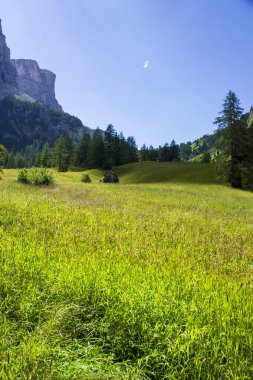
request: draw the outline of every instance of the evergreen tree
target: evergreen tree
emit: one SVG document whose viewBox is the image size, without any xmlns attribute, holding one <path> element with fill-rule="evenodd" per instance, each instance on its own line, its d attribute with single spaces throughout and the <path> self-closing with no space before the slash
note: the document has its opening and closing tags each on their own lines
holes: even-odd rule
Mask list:
<svg viewBox="0 0 253 380">
<path fill-rule="evenodd" d="M 46 168 L 50 167 L 51 165 L 51 153 L 48 142 L 47 144 L 46 142 L 43 147 L 42 151 L 40 155 L 39 164 L 39 166 Z"/>
<path fill-rule="evenodd" d="M 59 172 L 65 172 L 68 170 L 69 166 L 69 161 L 70 153 L 68 150 L 68 149 L 65 137 L 61 136 L 56 141 L 54 147 L 54 163 L 56 166 Z"/>
<path fill-rule="evenodd" d="M 192 154 L 192 152 L 191 143 L 189 142 L 185 143 L 181 143 L 180 146 L 180 157 L 181 161 L 187 161 L 191 158 Z"/>
<path fill-rule="evenodd" d="M 205 152 L 202 154 L 202 158 L 201 162 L 206 163 L 210 163 L 211 161 L 211 156 L 209 152 Z"/>
<path fill-rule="evenodd" d="M 151 161 L 157 161 L 158 159 L 158 150 L 153 147 L 151 144 L 148 149 L 148 160 Z"/>
<path fill-rule="evenodd" d="M 102 131 L 98 128 L 97 128 L 93 135 L 89 145 L 87 160 L 89 168 L 98 168 L 105 167 L 106 160 L 105 153 L 104 140 L 103 142 Z"/>
<path fill-rule="evenodd" d="M 2 145 L 0 143 L 0 167 L 3 167 L 6 160 L 8 156 L 8 152 L 6 148 Z"/>
<path fill-rule="evenodd" d="M 119 157 L 120 163 L 117 165 L 121 165 L 127 163 L 128 155 L 128 145 L 126 140 L 122 132 L 118 135 L 119 153 Z"/>
<path fill-rule="evenodd" d="M 66 156 L 67 162 L 68 169 L 72 164 L 73 162 L 74 150 L 74 145 L 71 137 L 69 136 L 71 135 L 67 135 L 63 138 L 65 139 L 65 143 L 67 154 L 67 158 Z"/>
<path fill-rule="evenodd" d="M 138 162 L 138 149 L 135 140 L 133 136 L 129 136 L 126 141 L 126 143 L 125 162 L 123 163 L 127 163 Z"/>
<path fill-rule="evenodd" d="M 105 167 L 109 169 L 113 167 L 115 164 L 114 160 L 115 162 L 116 140 L 117 134 L 112 124 L 109 124 L 105 132 L 104 136 L 104 140 L 105 154 L 106 160 Z"/>
<path fill-rule="evenodd" d="M 170 148 L 168 144 L 169 143 L 165 143 L 163 147 L 160 150 L 160 154 L 159 161 L 162 162 L 170 161 Z"/>
<path fill-rule="evenodd" d="M 140 152 L 140 161 L 147 161 L 148 159 L 148 149 L 145 144 L 141 147 Z"/>
<path fill-rule="evenodd" d="M 15 168 L 15 157 L 13 153 L 14 152 L 11 152 L 8 154 L 6 167 L 9 169 L 11 168 Z"/>
<path fill-rule="evenodd" d="M 169 152 L 169 161 L 180 161 L 180 150 L 179 145 L 177 145 L 174 139 L 171 142 Z"/>
<path fill-rule="evenodd" d="M 40 141 L 36 140 L 31 144 L 27 145 L 24 150 L 23 156 L 25 163 L 25 165 L 26 167 L 39 166 L 39 164 L 38 157 L 41 150 L 42 144 Z"/>
<path fill-rule="evenodd" d="M 222 162 L 223 171 L 230 182 L 232 187 L 241 188 L 243 183 L 243 178 L 245 171 L 247 171 L 246 163 L 247 159 L 247 131 L 246 126 L 242 118 L 242 112 L 243 110 L 240 106 L 240 102 L 233 91 L 229 91 L 228 95 L 227 95 L 223 104 L 223 109 L 220 113 L 221 116 L 217 117 L 214 123 L 218 125 L 218 138 L 217 147 L 219 150 L 221 157 L 219 155 L 219 161 Z"/>
<path fill-rule="evenodd" d="M 87 166 L 87 161 L 89 146 L 91 139 L 90 135 L 86 133 L 82 136 L 82 137 L 77 147 L 75 154 L 75 165 L 78 166 L 83 167 Z"/>
<path fill-rule="evenodd" d="M 19 152 L 17 152 L 15 156 L 14 161 L 15 168 L 23 168 L 27 166 L 26 163 L 26 162 L 23 155 Z"/>
</svg>

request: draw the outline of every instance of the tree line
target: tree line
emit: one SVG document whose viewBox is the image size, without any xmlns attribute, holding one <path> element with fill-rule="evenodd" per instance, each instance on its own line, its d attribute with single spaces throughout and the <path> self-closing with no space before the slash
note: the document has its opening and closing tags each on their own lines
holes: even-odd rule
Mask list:
<svg viewBox="0 0 253 380">
<path fill-rule="evenodd" d="M 222 110 L 214 123 L 219 126 L 213 135 L 207 135 L 193 142 L 183 143 L 179 145 L 173 140 L 157 148 L 152 146 L 148 147 L 144 144 L 139 151 L 133 136 L 126 138 L 122 133 L 118 134 L 111 123 L 103 133 L 98 127 L 92 136 L 88 133 L 84 133 L 78 141 L 69 134 L 61 135 L 51 148 L 48 142 L 42 146 L 40 141 L 34 141 L 31 145 L 27 145 L 23 152 L 3 154 L 3 146 L 0 155 L 0 160 L 5 157 L 4 166 L 8 168 L 19 168 L 36 166 L 41 167 L 57 167 L 59 171 L 67 171 L 71 166 L 83 168 L 96 168 L 111 169 L 112 167 L 139 161 L 150 161 L 169 162 L 190 161 L 195 156 L 200 161 L 206 163 L 211 162 L 215 164 L 219 174 L 235 188 L 247 187 L 253 184 L 253 108 L 250 113 L 243 114 L 243 110 L 240 105 L 240 101 L 233 91 L 229 91 L 224 101 Z"/>
<path fill-rule="evenodd" d="M 9 153 L 6 158 L 5 163 L 6 168 L 43 167 L 57 167 L 58 171 L 64 172 L 68 170 L 71 166 L 90 169 L 95 168 L 111 169 L 112 167 L 138 161 L 138 149 L 134 137 L 125 138 L 122 133 L 118 134 L 111 123 L 104 132 L 98 128 L 95 131 L 92 136 L 88 133 L 84 133 L 77 144 L 69 134 L 62 135 L 57 139 L 52 147 L 46 142 L 42 147 L 40 141 L 35 141 L 31 144 L 26 146 L 23 152 Z"/>
<path fill-rule="evenodd" d="M 240 105 L 240 101 L 233 91 L 229 91 L 224 101 L 222 110 L 219 114 L 214 123 L 218 125 L 217 134 L 216 153 L 213 160 L 216 165 L 218 170 L 224 179 L 230 182 L 231 186 L 235 188 L 239 188 L 246 187 L 253 184 L 253 127 L 252 108 L 250 114 L 243 114 L 243 110 Z"/>
</svg>

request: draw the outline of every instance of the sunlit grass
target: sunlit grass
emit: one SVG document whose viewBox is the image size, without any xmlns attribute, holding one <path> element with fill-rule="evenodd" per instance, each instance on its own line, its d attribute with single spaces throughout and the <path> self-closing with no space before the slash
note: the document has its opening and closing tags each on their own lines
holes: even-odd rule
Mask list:
<svg viewBox="0 0 253 380">
<path fill-rule="evenodd" d="M 120 184 L 102 184 L 98 182 L 101 172 L 89 171 L 92 184 L 81 183 L 81 173 L 54 173 L 56 184 L 50 187 L 34 187 L 17 183 L 15 170 L 6 170 L 0 185 L 0 362 L 0 379 L 226 379 L 253 379 L 252 290 L 253 263 L 252 259 L 253 195 L 248 192 L 231 189 L 225 185 L 211 183 L 210 166 L 188 166 L 188 172 L 192 169 L 192 184 L 189 173 L 185 184 L 182 172 L 176 173 L 156 171 L 164 183 L 132 184 L 128 181 L 139 182 L 135 172 L 139 165 L 128 168 L 121 168 Z M 203 167 L 209 177 L 205 182 L 196 170 Z"/>
</svg>

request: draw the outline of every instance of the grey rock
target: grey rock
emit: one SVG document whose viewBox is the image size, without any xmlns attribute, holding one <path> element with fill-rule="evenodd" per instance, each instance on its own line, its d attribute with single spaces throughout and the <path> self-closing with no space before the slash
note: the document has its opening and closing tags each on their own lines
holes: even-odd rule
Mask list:
<svg viewBox="0 0 253 380">
<path fill-rule="evenodd" d="M 6 38 L 4 34 L 2 32 L 1 19 L 0 22 L 0 93 L 2 96 L 2 92 L 6 97 L 5 93 L 17 93 L 19 92 L 17 88 L 17 76 L 16 71 L 12 64 L 11 65 L 10 54 L 10 50 L 7 46 L 6 42 Z"/>
<path fill-rule="evenodd" d="M 50 71 L 41 69 L 36 61 L 25 59 L 10 59 L 10 50 L 6 43 L 6 38 L 2 31 L 1 20 L 0 21 L 0 98 L 3 98 L 12 95 L 18 96 L 20 100 L 29 101 L 38 101 L 44 103 L 54 110 L 62 111 L 62 109 L 55 97 L 55 83 L 56 75 Z"/>
<path fill-rule="evenodd" d="M 17 81 L 19 90 L 37 101 L 42 102 L 48 105 L 55 110 L 62 111 L 62 108 L 59 104 L 55 97 L 55 83 L 56 75 L 48 70 L 40 69 L 39 65 L 35 60 L 23 59 L 18 59 L 16 60 L 12 59 L 11 62 L 15 68 L 17 73 Z"/>
</svg>

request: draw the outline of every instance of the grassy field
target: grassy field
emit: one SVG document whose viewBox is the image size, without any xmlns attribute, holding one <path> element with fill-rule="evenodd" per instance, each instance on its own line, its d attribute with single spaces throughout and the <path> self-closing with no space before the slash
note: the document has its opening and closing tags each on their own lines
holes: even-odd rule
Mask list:
<svg viewBox="0 0 253 380">
<path fill-rule="evenodd" d="M 117 169 L 121 180 L 120 184 L 104 184 L 97 182 L 103 172 L 95 170 L 89 172 L 93 182 L 87 185 L 80 181 L 81 172 L 55 173 L 56 183 L 53 187 L 34 187 L 17 183 L 15 170 L 6 170 L 0 183 L 0 379 L 58 380 L 125 379 L 134 380 L 157 379 L 210 379 L 253 380 L 253 312 L 252 307 L 253 279 L 253 193 L 231 189 L 225 184 L 216 183 L 212 166 L 201 164 L 169 164 L 143 163 L 128 165 Z"/>
</svg>

